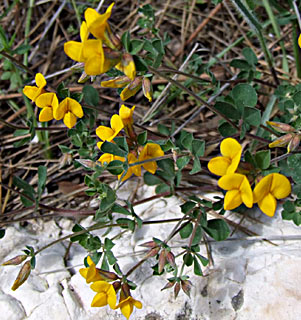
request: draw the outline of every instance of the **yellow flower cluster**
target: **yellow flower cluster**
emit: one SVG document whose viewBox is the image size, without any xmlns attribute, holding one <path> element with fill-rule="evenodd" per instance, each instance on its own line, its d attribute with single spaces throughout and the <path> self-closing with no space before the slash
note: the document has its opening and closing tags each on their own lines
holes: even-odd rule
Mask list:
<svg viewBox="0 0 301 320">
<path fill-rule="evenodd" d="M 111 281 L 118 280 L 118 276 L 114 273 L 96 268 L 95 264 L 88 255 L 87 260 L 89 267 L 87 268 L 83 268 L 79 270 L 80 274 L 85 278 L 87 283 L 92 283 L 90 286 L 91 289 L 96 292 L 91 304 L 92 307 L 102 307 L 108 305 L 111 309 L 115 310 L 120 308 L 123 315 L 128 319 L 132 313 L 134 307 L 141 309 L 143 304 L 139 301 L 134 299 L 131 295 L 127 285 L 121 285 L 119 280 L 112 284 L 108 282 Z M 117 300 L 117 292 L 121 286 L 119 302 L 116 306 Z"/>
<path fill-rule="evenodd" d="M 135 138 L 135 134 L 132 127 L 133 121 L 133 114 L 135 107 L 134 105 L 131 109 L 123 105 L 122 105 L 120 109 L 118 114 L 113 115 L 110 122 L 111 127 L 99 126 L 96 130 L 96 134 L 102 141 L 98 142 L 97 145 L 100 149 L 104 141 L 112 142 L 113 139 L 124 129 L 129 139 Z M 164 155 L 164 153 L 159 145 L 154 143 L 147 143 L 142 149 L 139 153 L 139 157 L 137 159 L 138 150 L 132 150 L 128 155 L 128 162 L 130 165 L 135 163 L 140 162 L 154 158 L 160 157 Z M 119 180 L 122 176 L 122 181 L 124 181 L 131 177 L 133 174 L 137 176 L 141 176 L 141 165 L 140 164 L 136 165 L 129 166 L 127 173 L 123 176 L 124 172 L 123 172 L 118 176 Z M 108 153 L 105 153 L 97 160 L 103 164 L 108 163 L 114 160 L 118 160 L 124 162 L 125 158 L 113 155 Z M 149 172 L 153 174 L 157 171 L 157 163 L 154 161 L 150 161 L 142 164 L 143 168 Z"/>
<path fill-rule="evenodd" d="M 71 128 L 76 124 L 77 118 L 82 118 L 84 114 L 81 105 L 77 101 L 73 99 L 68 97 L 59 103 L 58 99 L 55 93 L 51 92 L 46 92 L 44 88 L 47 83 L 44 77 L 41 73 L 35 75 L 36 86 L 25 86 L 23 90 L 24 95 L 36 103 L 37 106 L 42 109 L 39 115 L 39 122 L 46 122 L 54 119 L 59 120 L 63 120 L 64 124 L 69 128 Z"/>
<path fill-rule="evenodd" d="M 291 192 L 291 186 L 289 180 L 284 175 L 277 173 L 273 173 L 269 174 L 260 180 L 256 185 L 253 191 L 252 190 L 247 176 L 236 172 L 239 164 L 242 152 L 242 147 L 234 138 L 227 138 L 222 141 L 220 148 L 222 156 L 211 159 L 208 164 L 208 169 L 213 173 L 221 177 L 218 182 L 219 187 L 227 191 L 224 201 L 224 210 L 232 210 L 244 203 L 249 208 L 253 207 L 253 203 L 257 203 L 262 212 L 271 217 L 274 215 L 276 209 L 277 203 L 276 199 L 281 199 L 287 197 Z"/>
<path fill-rule="evenodd" d="M 118 77 L 101 83 L 102 87 L 120 88 L 124 88 L 119 96 L 124 101 L 137 93 L 142 87 L 144 95 L 151 101 L 152 99 L 152 88 L 149 79 L 141 76 L 136 77 L 136 67 L 132 55 L 122 51 L 122 44 L 117 36 L 113 34 L 108 21 L 111 15 L 114 4 L 113 2 L 107 9 L 104 14 L 100 14 L 95 10 L 91 8 L 86 9 L 85 14 L 85 21 L 81 22 L 80 35 L 81 42 L 73 41 L 69 41 L 64 44 L 64 52 L 73 60 L 79 62 L 84 63 L 84 70 L 86 75 L 90 76 L 94 76 L 102 74 L 114 67 L 118 70 L 124 73 L 124 76 Z M 89 38 L 90 34 L 96 38 Z"/>
</svg>

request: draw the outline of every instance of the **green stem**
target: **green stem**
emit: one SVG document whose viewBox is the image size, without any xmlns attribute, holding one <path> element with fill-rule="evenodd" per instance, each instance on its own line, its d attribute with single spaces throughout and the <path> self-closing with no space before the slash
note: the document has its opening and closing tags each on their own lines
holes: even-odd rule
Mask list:
<svg viewBox="0 0 301 320">
<path fill-rule="evenodd" d="M 76 16 L 79 27 L 80 29 L 81 24 L 81 20 L 79 12 L 77 6 L 75 2 L 75 0 L 71 0 Z"/>
<path fill-rule="evenodd" d="M 29 2 L 26 19 L 25 26 L 25 32 L 24 45 L 28 45 L 29 41 L 28 37 L 30 30 L 30 25 L 32 13 L 32 9 L 34 5 L 34 0 L 29 0 Z M 28 66 L 28 52 L 27 50 L 24 54 L 23 60 L 23 64 L 26 66 Z"/>
<path fill-rule="evenodd" d="M 298 78 L 301 78 L 301 64 L 300 53 L 300 49 L 298 43 L 298 35 L 297 33 L 298 25 L 296 21 L 295 20 L 292 24 L 292 32 L 293 46 L 293 50 L 296 64 L 295 62 L 295 65 L 297 70 L 297 74 Z"/>
</svg>

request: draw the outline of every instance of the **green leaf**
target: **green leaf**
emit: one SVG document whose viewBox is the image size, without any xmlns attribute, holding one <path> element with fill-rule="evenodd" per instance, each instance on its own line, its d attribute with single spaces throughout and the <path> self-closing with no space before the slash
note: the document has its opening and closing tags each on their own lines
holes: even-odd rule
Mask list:
<svg viewBox="0 0 301 320">
<path fill-rule="evenodd" d="M 147 131 L 143 131 L 145 132 L 140 133 L 137 138 L 138 144 L 140 145 L 144 145 L 146 143 L 147 139 Z"/>
<path fill-rule="evenodd" d="M 203 276 L 202 270 L 200 265 L 196 257 L 194 256 L 193 260 L 194 262 L 194 271 L 195 275 L 202 276 Z"/>
<path fill-rule="evenodd" d="M 114 265 L 115 264 L 117 260 L 114 255 L 112 251 L 106 251 L 106 255 L 109 263 L 110 265 Z"/>
<path fill-rule="evenodd" d="M 295 204 L 291 201 L 287 200 L 283 205 L 283 209 L 286 210 L 286 211 L 291 213 L 295 211 Z"/>
<path fill-rule="evenodd" d="M 121 214 L 130 215 L 132 214 L 128 211 L 128 210 L 116 203 L 114 203 L 114 204 L 111 210 L 113 211 L 111 212 L 116 212 Z"/>
<path fill-rule="evenodd" d="M 166 181 L 167 180 L 174 178 L 175 174 L 174 161 L 171 159 L 164 159 L 157 161 L 158 166 L 163 170 L 163 172 L 162 174 L 159 175 L 166 177 Z"/>
<path fill-rule="evenodd" d="M 189 173 L 190 175 L 195 174 L 201 171 L 201 164 L 199 158 L 195 157 L 194 159 L 193 166 L 192 170 Z"/>
<path fill-rule="evenodd" d="M 231 119 L 236 120 L 240 119 L 240 113 L 237 109 L 236 107 L 229 103 L 221 101 L 217 101 L 219 102 L 216 102 L 215 107 L 218 111 L 227 117 Z"/>
<path fill-rule="evenodd" d="M 105 250 L 111 250 L 115 245 L 111 239 L 107 238 L 105 238 L 104 245 Z"/>
<path fill-rule="evenodd" d="M 180 157 L 176 160 L 176 164 L 179 170 L 181 170 L 189 163 L 190 159 L 190 157 L 188 156 L 182 156 L 184 157 Z"/>
<path fill-rule="evenodd" d="M 205 148 L 205 141 L 197 139 L 194 139 L 192 142 L 192 153 L 195 157 L 199 157 L 204 156 Z"/>
<path fill-rule="evenodd" d="M 245 58 L 249 64 L 250 64 L 255 66 L 258 62 L 258 61 L 257 57 L 252 49 L 248 47 L 244 47 L 246 48 L 243 48 L 242 53 Z"/>
<path fill-rule="evenodd" d="M 227 239 L 230 234 L 230 230 L 227 224 L 224 220 L 220 219 L 213 219 L 208 221 L 207 227 L 203 227 L 203 228 L 206 232 L 208 234 L 214 239 L 217 241 L 221 241 Z"/>
<path fill-rule="evenodd" d="M 85 102 L 89 105 L 91 105 L 97 107 L 99 104 L 99 95 L 97 90 L 93 87 L 89 85 L 85 85 L 82 91 L 83 93 L 83 97 Z"/>
<path fill-rule="evenodd" d="M 169 192 L 170 190 L 170 186 L 164 183 L 162 183 L 158 185 L 157 186 L 155 189 L 156 194 L 164 193 L 165 192 Z"/>
<path fill-rule="evenodd" d="M 130 45 L 131 51 L 130 49 L 130 54 L 134 55 L 135 54 L 136 54 L 141 51 L 144 45 L 144 41 L 137 39 L 135 39 L 131 41 Z"/>
<path fill-rule="evenodd" d="M 232 95 L 235 101 L 236 105 L 240 105 L 241 104 L 245 106 L 252 107 L 256 106 L 257 102 L 257 95 L 256 91 L 251 85 L 242 83 L 235 86 L 232 91 Z"/>
<path fill-rule="evenodd" d="M 242 59 L 234 59 L 230 62 L 230 66 L 243 70 L 246 70 L 247 71 L 251 69 L 251 66 L 250 65 L 246 60 Z"/>
<path fill-rule="evenodd" d="M 111 174 L 115 175 L 119 175 L 124 171 L 123 168 L 123 162 L 119 160 L 114 160 L 112 161 L 108 164 L 106 168 Z"/>
<path fill-rule="evenodd" d="M 185 214 L 192 210 L 197 204 L 195 202 L 191 201 L 188 201 L 183 204 L 181 206 L 180 204 L 181 212 Z"/>
<path fill-rule="evenodd" d="M 271 158 L 271 154 L 270 150 L 265 150 L 267 151 L 260 151 L 256 153 L 255 158 L 256 163 L 259 168 L 263 170 L 267 169 L 270 165 Z"/>
<path fill-rule="evenodd" d="M 121 40 L 126 51 L 129 52 L 130 52 L 130 33 L 131 32 L 127 31 L 125 32 L 124 32 L 121 38 Z"/>
<path fill-rule="evenodd" d="M 193 137 L 192 133 L 188 133 L 188 131 L 183 138 L 182 140 L 181 138 L 181 142 L 185 149 L 192 151 L 192 145 Z"/>
<path fill-rule="evenodd" d="M 193 257 L 191 253 L 186 253 L 185 255 L 184 253 L 183 260 L 185 265 L 187 266 L 191 266 L 193 262 Z"/>
<path fill-rule="evenodd" d="M 195 253 L 195 256 L 199 259 L 203 266 L 207 266 L 209 262 L 209 260 L 201 255 L 197 253 Z"/>
<path fill-rule="evenodd" d="M 219 125 L 218 130 L 223 137 L 228 137 L 234 135 L 237 131 L 236 129 L 227 122 L 224 122 Z"/>
<path fill-rule="evenodd" d="M 122 157 L 126 157 L 126 152 L 124 151 L 119 147 L 116 144 L 106 141 L 101 145 L 101 150 L 102 152 L 111 154 Z"/>
<path fill-rule="evenodd" d="M 191 234 L 193 230 L 193 225 L 190 221 L 189 223 L 184 226 L 184 227 L 180 229 L 180 232 L 179 232 L 182 239 L 184 239 L 188 238 Z"/>
<path fill-rule="evenodd" d="M 249 124 L 253 126 L 254 126 L 258 127 L 261 123 L 261 114 L 259 110 L 254 108 L 249 107 L 245 107 L 244 109 L 243 116 L 244 121 L 245 121 Z"/>
<path fill-rule="evenodd" d="M 99 208 L 100 212 L 104 212 L 110 209 L 114 204 L 116 200 L 116 194 L 114 190 L 110 187 L 108 185 L 104 185 L 103 188 L 103 195 L 101 196 L 105 197 L 101 200 L 100 206 Z"/>
<path fill-rule="evenodd" d="M 127 143 L 126 138 L 122 136 L 122 137 L 117 136 L 117 137 L 114 138 L 114 142 L 124 151 L 127 153 L 129 152 L 128 144 Z"/>
<path fill-rule="evenodd" d="M 135 222 L 133 220 L 126 218 L 120 218 L 115 221 L 119 224 L 125 224 L 125 226 L 119 226 L 122 228 L 128 229 L 132 231 L 136 230 L 135 229 Z"/>
<path fill-rule="evenodd" d="M 62 153 L 70 153 L 73 151 L 71 149 L 63 145 L 58 145 L 58 146 L 60 149 Z"/>
<path fill-rule="evenodd" d="M 170 135 L 170 131 L 169 128 L 164 125 L 163 125 L 159 123 L 157 127 L 160 134 L 161 133 L 163 135 L 168 136 Z"/>
<path fill-rule="evenodd" d="M 199 224 L 196 228 L 196 231 L 193 239 L 191 245 L 194 246 L 199 244 L 202 238 L 202 233 L 203 235 L 202 228 Z"/>
<path fill-rule="evenodd" d="M 157 185 L 162 183 L 162 180 L 155 175 L 152 174 L 148 172 L 145 172 L 144 175 L 144 182 L 145 184 L 150 186 Z"/>
<path fill-rule="evenodd" d="M 38 198 L 40 198 L 44 190 L 46 184 L 47 174 L 47 168 L 44 166 L 39 166 L 38 169 Z"/>
<path fill-rule="evenodd" d="M 31 46 L 29 45 L 21 44 L 19 47 L 14 50 L 13 51 L 14 54 L 18 54 L 21 55 L 27 52 L 31 49 Z"/>
<path fill-rule="evenodd" d="M 0 239 L 4 237 L 5 235 L 5 229 L 0 229 Z"/>
</svg>

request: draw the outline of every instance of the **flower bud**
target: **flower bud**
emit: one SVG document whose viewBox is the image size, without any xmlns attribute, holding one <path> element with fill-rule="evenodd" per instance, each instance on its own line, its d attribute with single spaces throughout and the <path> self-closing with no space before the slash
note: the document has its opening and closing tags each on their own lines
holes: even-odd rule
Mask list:
<svg viewBox="0 0 301 320">
<path fill-rule="evenodd" d="M 104 39 L 103 39 L 105 44 L 110 48 L 114 50 L 120 51 L 122 48 L 122 44 L 118 36 L 115 35 L 112 31 L 109 25 L 109 23 L 107 23 L 104 33 Z"/>
<path fill-rule="evenodd" d="M 113 286 L 116 292 L 121 288 L 121 282 L 120 281 L 116 281 L 112 283 Z"/>
<path fill-rule="evenodd" d="M 187 296 L 188 294 L 188 297 L 190 297 L 190 293 L 192 285 L 191 281 L 187 280 L 181 280 L 181 285 L 182 289 Z"/>
<path fill-rule="evenodd" d="M 81 84 L 83 84 L 88 81 L 91 77 L 92 76 L 88 75 L 83 71 L 80 77 L 77 82 Z"/>
<path fill-rule="evenodd" d="M 146 259 L 150 257 L 153 257 L 157 255 L 160 249 L 160 247 L 157 247 L 153 248 L 150 250 L 149 251 L 146 255 L 145 258 Z"/>
<path fill-rule="evenodd" d="M 110 281 L 119 279 L 119 277 L 113 272 L 108 271 L 96 268 L 98 269 L 96 269 L 98 272 L 105 280 Z"/>
<path fill-rule="evenodd" d="M 174 288 L 174 292 L 175 298 L 176 299 L 179 293 L 180 289 L 180 284 L 181 283 L 177 282 Z"/>
<path fill-rule="evenodd" d="M 19 255 L 3 263 L 2 266 L 9 265 L 18 265 L 22 263 L 28 256 L 26 255 Z"/>
<path fill-rule="evenodd" d="M 128 53 L 125 53 L 122 55 L 121 62 L 116 65 L 115 68 L 122 72 L 129 78 L 133 81 L 136 76 L 136 69 L 134 61 L 132 55 Z"/>
<path fill-rule="evenodd" d="M 295 128 L 287 124 L 278 122 L 267 121 L 265 122 L 277 131 L 283 133 L 295 132 Z"/>
<path fill-rule="evenodd" d="M 120 95 L 120 98 L 124 101 L 136 94 L 141 88 L 142 84 L 142 77 L 136 77 L 133 81 L 124 88 Z"/>
<path fill-rule="evenodd" d="M 25 262 L 21 268 L 21 269 L 11 289 L 14 291 L 18 288 L 26 281 L 30 274 L 31 270 L 31 268 L 30 261 L 26 261 L 28 262 Z"/>
<path fill-rule="evenodd" d="M 170 265 L 174 268 L 176 267 L 175 261 L 175 257 L 173 253 L 172 252 L 168 252 L 166 256 L 166 259 Z"/>
<path fill-rule="evenodd" d="M 161 290 L 161 291 L 171 288 L 175 285 L 176 282 L 174 281 L 169 281 Z"/>
<path fill-rule="evenodd" d="M 159 274 L 161 274 L 163 270 L 166 263 L 166 256 L 167 254 L 166 249 L 163 249 L 160 254 L 159 257 L 158 266 L 158 270 Z"/>
<path fill-rule="evenodd" d="M 282 147 L 286 146 L 293 138 L 294 136 L 295 135 L 291 133 L 287 133 L 286 135 L 280 137 L 271 143 L 269 145 L 270 148 L 277 147 Z"/>
<path fill-rule="evenodd" d="M 117 51 L 115 51 L 109 48 L 103 48 L 104 58 L 103 72 L 105 72 L 109 70 L 113 67 L 120 62 L 121 58 L 121 53 Z"/>
<path fill-rule="evenodd" d="M 102 81 L 101 84 L 102 87 L 117 88 L 123 88 L 128 85 L 131 81 L 127 76 L 122 76 L 106 81 Z"/>
<path fill-rule="evenodd" d="M 140 246 L 149 248 L 153 248 L 157 246 L 158 245 L 154 242 L 156 241 L 149 241 L 147 242 L 146 242 L 142 244 L 140 244 Z"/>
<path fill-rule="evenodd" d="M 143 77 L 142 84 L 143 93 L 144 95 L 149 101 L 150 102 L 152 101 L 153 91 L 152 85 L 149 79 L 150 78 Z"/>
<path fill-rule="evenodd" d="M 295 135 L 291 140 L 288 145 L 287 150 L 288 153 L 297 149 L 300 143 L 300 135 Z"/>
</svg>

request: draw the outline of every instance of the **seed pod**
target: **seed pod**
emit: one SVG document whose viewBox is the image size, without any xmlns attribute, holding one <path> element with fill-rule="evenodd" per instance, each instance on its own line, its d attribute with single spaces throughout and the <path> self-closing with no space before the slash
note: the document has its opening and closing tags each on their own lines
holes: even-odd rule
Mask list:
<svg viewBox="0 0 301 320">
<path fill-rule="evenodd" d="M 287 124 L 278 122 L 267 121 L 266 123 L 268 124 L 277 131 L 283 133 L 295 132 L 295 128 Z"/>
<path fill-rule="evenodd" d="M 187 296 L 188 294 L 188 297 L 190 297 L 190 293 L 192 285 L 191 281 L 187 280 L 181 280 L 181 285 L 182 289 Z"/>
<path fill-rule="evenodd" d="M 175 284 L 177 282 L 173 281 L 174 282 L 169 281 L 161 290 L 162 291 L 166 289 L 172 288 Z"/>
<path fill-rule="evenodd" d="M 176 267 L 175 261 L 175 257 L 173 253 L 172 252 L 168 252 L 166 256 L 166 259 L 170 265 L 174 268 Z"/>
<path fill-rule="evenodd" d="M 146 255 L 145 258 L 153 257 L 157 255 L 160 249 L 159 247 L 154 247 L 156 248 L 153 248 L 150 250 L 149 251 Z"/>
<path fill-rule="evenodd" d="M 142 244 L 140 244 L 140 246 L 149 248 L 153 248 L 157 246 L 158 245 L 154 242 L 156 241 L 149 241 L 147 242 L 146 242 Z"/>
<path fill-rule="evenodd" d="M 152 85 L 149 79 L 150 78 L 147 78 L 143 77 L 142 83 L 142 87 L 144 95 L 149 101 L 150 103 L 152 100 L 153 94 L 153 90 Z"/>
<path fill-rule="evenodd" d="M 11 289 L 14 291 L 18 288 L 26 281 L 30 274 L 31 270 L 31 268 L 30 261 L 26 261 L 28 262 L 25 262 L 21 268 L 21 269 Z"/>
<path fill-rule="evenodd" d="M 28 256 L 26 255 L 19 255 L 3 263 L 2 266 L 9 265 L 18 265 L 22 263 Z"/>
<path fill-rule="evenodd" d="M 160 254 L 159 257 L 158 266 L 158 270 L 159 274 L 161 274 L 163 270 L 166 263 L 166 253 L 167 255 L 166 249 L 163 249 Z"/>
<path fill-rule="evenodd" d="M 277 147 L 282 147 L 286 146 L 293 138 L 294 136 L 295 135 L 291 133 L 287 133 L 287 134 L 281 137 L 280 137 L 271 143 L 269 145 L 270 148 Z"/>
<path fill-rule="evenodd" d="M 295 135 L 291 140 L 288 145 L 287 149 L 288 153 L 297 149 L 300 143 L 300 135 Z"/>
<path fill-rule="evenodd" d="M 175 298 L 176 299 L 179 293 L 180 289 L 180 284 L 181 283 L 177 282 L 174 288 L 174 292 Z"/>
</svg>

